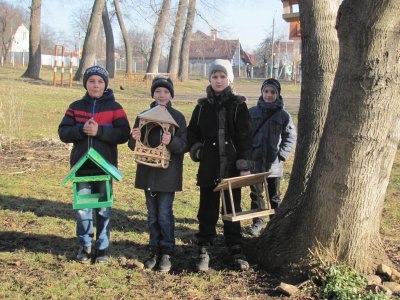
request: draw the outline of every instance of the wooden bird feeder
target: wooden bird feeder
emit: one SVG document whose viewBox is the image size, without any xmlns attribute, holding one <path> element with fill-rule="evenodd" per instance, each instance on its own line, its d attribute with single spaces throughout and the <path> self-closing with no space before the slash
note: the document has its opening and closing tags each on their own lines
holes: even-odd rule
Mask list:
<svg viewBox="0 0 400 300">
<path fill-rule="evenodd" d="M 176 127 L 179 128 L 179 126 L 170 114 L 165 106 L 158 105 L 153 108 L 144 112 L 138 116 L 139 120 L 139 129 L 142 134 L 142 138 L 136 141 L 135 149 L 133 153 L 136 162 L 153 167 L 166 169 L 169 165 L 170 157 L 170 152 L 165 145 L 161 144 L 161 135 L 160 138 L 159 143 L 155 144 L 151 142 L 149 138 L 152 130 L 160 130 L 160 126 L 163 133 L 170 132 L 172 136 Z"/>
<path fill-rule="evenodd" d="M 96 150 L 91 147 L 85 155 L 73 166 L 68 174 L 62 182 L 62 187 L 69 181 L 71 181 L 73 185 L 73 190 L 74 198 L 73 209 L 99 208 L 106 207 L 111 207 L 113 204 L 114 196 L 113 196 L 111 180 L 113 178 L 118 181 L 122 180 L 121 172 L 113 165 L 106 161 Z M 103 193 L 96 193 L 81 195 L 78 193 L 77 184 L 80 182 L 94 182 L 97 181 L 106 181 L 106 191 Z"/>
<path fill-rule="evenodd" d="M 267 177 L 272 173 L 269 172 L 262 173 L 248 175 L 223 179 L 215 188 L 213 192 L 220 191 L 223 207 L 223 212 L 222 219 L 233 222 L 238 221 L 245 220 L 268 215 L 274 214 L 275 210 L 271 208 L 270 200 L 268 193 Z M 236 213 L 233 198 L 232 189 L 253 185 L 256 184 L 263 184 L 264 188 L 266 207 L 266 209 L 261 209 L 261 204 L 260 202 L 257 209 L 249 210 Z M 226 205 L 226 201 L 224 193 L 225 189 L 229 191 L 229 200 L 231 204 L 232 210 L 232 214 L 227 214 Z"/>
</svg>

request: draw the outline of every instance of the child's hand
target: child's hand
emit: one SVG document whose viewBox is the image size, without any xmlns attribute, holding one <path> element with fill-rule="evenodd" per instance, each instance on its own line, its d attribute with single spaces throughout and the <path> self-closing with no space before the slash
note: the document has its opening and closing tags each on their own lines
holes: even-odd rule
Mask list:
<svg viewBox="0 0 400 300">
<path fill-rule="evenodd" d="M 83 128 L 83 131 L 86 135 L 91 136 L 96 136 L 98 131 L 98 124 L 95 120 L 91 119 L 90 119 L 84 124 Z"/>
<path fill-rule="evenodd" d="M 169 132 L 164 132 L 163 136 L 162 137 L 162 144 L 167 145 L 170 143 L 171 139 L 171 133 Z"/>
<path fill-rule="evenodd" d="M 141 130 L 140 132 L 139 128 L 133 128 L 131 134 L 132 138 L 135 140 L 140 140 L 141 136 Z"/>
</svg>

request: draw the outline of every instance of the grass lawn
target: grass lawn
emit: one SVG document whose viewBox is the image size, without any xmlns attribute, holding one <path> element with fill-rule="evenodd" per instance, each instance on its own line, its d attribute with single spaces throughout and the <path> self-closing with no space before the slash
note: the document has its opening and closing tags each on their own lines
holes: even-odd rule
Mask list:
<svg viewBox="0 0 400 300">
<path fill-rule="evenodd" d="M 72 186 L 61 187 L 60 183 L 69 171 L 69 147 L 58 140 L 57 128 L 69 104 L 73 101 L 82 97 L 84 90 L 81 84 L 75 83 L 72 88 L 51 87 L 52 74 L 50 69 L 44 69 L 42 74 L 43 82 L 19 78 L 25 69 L 0 66 L 0 262 L 1 299 L 156 299 L 266 299 L 270 296 L 277 296 L 274 289 L 278 282 L 266 272 L 259 269 L 250 258 L 252 269 L 244 273 L 230 271 L 226 264 L 222 235 L 218 237 L 216 246 L 212 253 L 210 266 L 214 269 L 206 274 L 193 273 L 193 259 L 196 254 L 196 248 L 192 242 L 197 226 L 198 189 L 195 180 L 198 165 L 190 160 L 186 153 L 184 163 L 184 191 L 176 194 L 174 206 L 176 225 L 177 247 L 173 270 L 170 274 L 142 270 L 142 263 L 148 252 L 147 245 L 148 239 L 145 201 L 143 191 L 133 188 L 136 164 L 126 144 L 119 146 L 120 163 L 119 167 L 123 175 L 123 181 L 114 185 L 115 199 L 113 210 L 110 254 L 111 258 L 108 265 L 84 265 L 74 262 L 77 246 L 75 235 L 75 216 L 72 207 Z M 387 248 L 398 253 L 400 236 L 398 199 L 400 195 L 400 156 L 397 155 L 389 187 L 382 220 L 382 233 Z M 116 98 L 125 109 L 132 125 L 137 114 L 148 108 L 151 101 L 149 94 L 150 87 L 134 87 L 119 80 L 111 80 L 110 87 L 116 92 Z M 203 96 L 208 80 L 194 79 L 186 83 L 176 83 L 174 107 L 183 112 L 188 122 L 198 97 Z M 255 105 L 262 79 L 240 79 L 235 83 L 237 91 L 249 97 L 249 106 Z M 286 107 L 297 121 L 296 113 L 299 105 L 299 87 L 287 84 L 282 89 L 287 96 Z M 282 190 L 286 191 L 293 155 L 286 166 Z M 399 254 L 391 258 L 400 266 Z M 249 200 L 243 206 L 249 205 Z"/>
</svg>

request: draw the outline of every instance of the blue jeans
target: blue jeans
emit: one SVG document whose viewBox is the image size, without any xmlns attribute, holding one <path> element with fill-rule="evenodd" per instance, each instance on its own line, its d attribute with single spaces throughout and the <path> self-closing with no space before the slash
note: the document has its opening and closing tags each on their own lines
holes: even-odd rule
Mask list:
<svg viewBox="0 0 400 300">
<path fill-rule="evenodd" d="M 175 221 L 173 213 L 173 202 L 175 194 L 174 192 L 153 192 L 145 191 L 146 203 L 148 214 L 148 225 L 150 233 L 150 239 L 149 243 L 151 247 L 160 248 L 166 251 L 175 249 L 175 239 L 174 235 L 175 225 Z"/>
<path fill-rule="evenodd" d="M 94 235 L 93 216 L 93 209 L 96 217 L 96 238 L 95 249 L 102 250 L 109 248 L 110 230 L 111 207 L 103 207 L 105 208 L 85 209 L 80 209 L 76 211 L 77 224 L 76 231 L 80 246 L 91 247 Z M 82 195 L 86 194 L 102 192 L 106 191 L 106 182 L 82 182 L 77 184 L 78 193 Z"/>
</svg>

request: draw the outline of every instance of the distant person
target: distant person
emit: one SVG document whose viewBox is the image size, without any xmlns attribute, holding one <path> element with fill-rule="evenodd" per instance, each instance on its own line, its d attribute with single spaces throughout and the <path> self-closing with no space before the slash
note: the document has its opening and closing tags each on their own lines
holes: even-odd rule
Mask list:
<svg viewBox="0 0 400 300">
<path fill-rule="evenodd" d="M 191 159 L 200 162 L 197 177 L 197 184 L 200 188 L 200 203 L 198 211 L 199 230 L 197 234 L 198 252 L 196 267 L 197 271 L 207 271 L 209 267 L 209 247 L 213 245 L 216 234 L 216 225 L 219 218 L 220 208 L 220 193 L 212 191 L 222 179 L 237 176 L 250 174 L 250 164 L 251 136 L 248 110 L 245 97 L 235 94 L 231 86 L 234 77 L 231 63 L 227 60 L 217 59 L 209 67 L 209 78 L 210 84 L 206 89 L 206 97 L 200 98 L 192 114 L 188 129 L 188 139 Z M 242 238 L 240 222 L 232 222 L 223 220 L 225 242 L 232 265 L 235 269 L 244 270 L 248 269 L 249 265 L 242 251 Z M 241 188 L 233 189 L 233 199 L 236 211 L 241 212 Z M 232 214 L 231 202 L 227 200 L 227 212 Z M 226 198 L 229 199 L 229 193 L 226 193 Z"/>
<path fill-rule="evenodd" d="M 252 65 L 251 65 L 248 63 L 247 62 L 246 69 L 247 78 L 251 79 L 252 77 L 252 73 L 251 75 L 252 71 Z"/>
<path fill-rule="evenodd" d="M 172 100 L 174 96 L 174 88 L 173 83 L 169 77 L 160 76 L 155 78 L 152 82 L 151 91 L 151 95 L 154 100 L 150 105 L 150 109 L 158 105 L 165 106 L 172 117 L 179 126 L 172 135 L 170 132 L 164 132 L 160 126 L 150 131 L 148 138 L 151 144 L 157 146 L 164 143 L 171 154 L 169 166 L 165 169 L 148 166 L 140 163 L 137 166 L 135 184 L 135 188 L 144 190 L 148 215 L 147 220 L 150 233 L 150 238 L 149 242 L 150 250 L 149 256 L 144 263 L 146 269 L 154 269 L 157 267 L 159 271 L 165 272 L 169 272 L 172 266 L 171 259 L 174 253 L 175 243 L 175 219 L 173 213 L 173 203 L 176 191 L 182 191 L 183 162 L 184 154 L 187 150 L 187 127 L 185 118 L 182 113 L 172 107 Z M 131 150 L 134 150 L 136 146 L 136 141 L 142 139 L 142 134 L 138 127 L 139 125 L 139 118 L 137 118 L 134 125 L 128 145 Z"/>
<path fill-rule="evenodd" d="M 118 156 L 117 145 L 128 141 L 130 132 L 130 126 L 125 112 L 121 105 L 115 101 L 114 92 L 108 88 L 109 79 L 107 71 L 99 66 L 93 66 L 85 70 L 83 77 L 83 86 L 87 91 L 83 98 L 72 103 L 67 110 L 58 128 L 59 138 L 66 143 L 74 143 L 70 156 L 70 163 L 71 169 L 92 146 L 98 152 L 109 162 L 117 168 L 117 160 Z M 79 245 L 76 260 L 82 264 L 92 261 L 105 264 L 108 260 L 108 252 L 110 241 L 110 227 L 111 207 L 90 209 L 80 209 L 76 210 L 77 225 L 76 229 Z M 106 191 L 106 182 L 101 180 L 96 182 L 77 182 L 77 189 L 79 194 L 92 194 Z M 96 217 L 96 232 L 95 251 L 91 251 L 94 234 L 93 210 Z"/>
<path fill-rule="evenodd" d="M 281 95 L 281 86 L 278 80 L 270 78 L 264 81 L 261 87 L 261 94 L 256 106 L 249 109 L 252 123 L 252 159 L 255 164 L 252 173 L 271 172 L 271 175 L 267 178 L 268 192 L 272 209 L 277 209 L 281 202 L 280 193 L 280 182 L 283 175 L 283 162 L 287 160 L 295 145 L 297 136 L 296 129 L 290 114 L 284 108 L 284 104 Z M 263 185 L 260 184 L 251 186 L 251 209 L 266 209 L 265 200 L 262 195 L 263 191 Z M 253 224 L 245 231 L 254 236 L 258 236 L 265 225 L 265 220 L 260 217 L 253 219 Z M 262 207 L 258 207 L 258 200 L 261 199 Z"/>
</svg>

